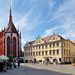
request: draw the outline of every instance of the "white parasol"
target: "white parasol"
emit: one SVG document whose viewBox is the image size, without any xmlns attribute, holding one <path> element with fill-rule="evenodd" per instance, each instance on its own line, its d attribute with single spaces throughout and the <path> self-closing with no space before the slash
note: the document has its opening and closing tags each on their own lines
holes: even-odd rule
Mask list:
<svg viewBox="0 0 75 75">
<path fill-rule="evenodd" d="M 8 57 L 3 55 L 2 56 L 1 54 L 0 59 L 8 59 Z"/>
</svg>

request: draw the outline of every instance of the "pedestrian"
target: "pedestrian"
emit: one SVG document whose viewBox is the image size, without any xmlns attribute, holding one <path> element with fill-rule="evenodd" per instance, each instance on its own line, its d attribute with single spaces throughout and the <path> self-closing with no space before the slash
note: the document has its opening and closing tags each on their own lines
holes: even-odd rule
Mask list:
<svg viewBox="0 0 75 75">
<path fill-rule="evenodd" d="M 38 61 L 35 62 L 38 64 Z"/>
<path fill-rule="evenodd" d="M 32 64 L 33 66 L 33 62 L 32 60 Z"/>
<path fill-rule="evenodd" d="M 34 60 L 34 64 L 35 66 L 35 62 Z"/>
<path fill-rule="evenodd" d="M 14 68 L 16 68 L 16 64 L 15 59 L 13 63 Z"/>
<path fill-rule="evenodd" d="M 34 61 L 34 66 L 36 62 L 36 59 L 34 59 L 33 63 Z"/>
<path fill-rule="evenodd" d="M 58 67 L 58 63 L 56 59 L 55 63 Z"/>
<path fill-rule="evenodd" d="M 4 60 L 3 64 L 4 62 L 3 67 L 3 71 L 5 71 L 6 73 L 7 65 L 6 60 Z"/>
<path fill-rule="evenodd" d="M 48 62 L 46 59 L 46 64 L 47 66 Z"/>
<path fill-rule="evenodd" d="M 18 60 L 18 69 L 20 66 L 20 60 Z"/>
</svg>

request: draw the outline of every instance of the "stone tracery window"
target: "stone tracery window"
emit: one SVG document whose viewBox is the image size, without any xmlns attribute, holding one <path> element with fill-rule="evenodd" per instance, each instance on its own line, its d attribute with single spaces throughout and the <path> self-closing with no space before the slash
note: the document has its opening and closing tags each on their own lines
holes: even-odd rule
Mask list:
<svg viewBox="0 0 75 75">
<path fill-rule="evenodd" d="M 10 55 L 10 37 L 8 35 L 7 40 L 7 56 Z"/>
<path fill-rule="evenodd" d="M 13 57 L 16 57 L 16 38 L 14 36 L 13 41 Z"/>
</svg>

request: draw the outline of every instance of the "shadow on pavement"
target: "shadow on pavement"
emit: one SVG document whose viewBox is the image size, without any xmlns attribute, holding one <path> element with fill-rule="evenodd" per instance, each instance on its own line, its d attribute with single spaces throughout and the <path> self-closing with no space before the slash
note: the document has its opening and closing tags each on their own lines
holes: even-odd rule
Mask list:
<svg viewBox="0 0 75 75">
<path fill-rule="evenodd" d="M 57 72 L 56 72 L 49 70 L 41 69 L 37 69 L 25 66 L 26 67 L 22 66 L 19 68 L 14 68 L 11 70 L 7 70 L 7 72 L 0 72 L 0 75 L 71 75 L 73 74 L 68 74 Z"/>
<path fill-rule="evenodd" d="M 26 75 L 71 75 L 73 74 L 68 74 L 57 72 L 49 70 L 41 69 L 37 69 L 25 66 L 25 67 L 24 71 L 28 74 Z"/>
</svg>

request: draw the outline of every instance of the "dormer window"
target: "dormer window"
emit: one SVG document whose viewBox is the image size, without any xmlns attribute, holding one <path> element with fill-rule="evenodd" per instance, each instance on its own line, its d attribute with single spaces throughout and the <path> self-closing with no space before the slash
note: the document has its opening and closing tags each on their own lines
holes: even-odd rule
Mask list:
<svg viewBox="0 0 75 75">
<path fill-rule="evenodd" d="M 55 40 L 54 36 L 53 39 L 54 40 Z"/>
<path fill-rule="evenodd" d="M 41 43 L 41 41 L 38 42 Z"/>
</svg>

